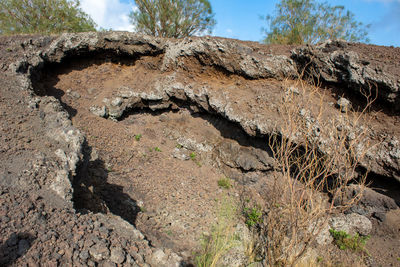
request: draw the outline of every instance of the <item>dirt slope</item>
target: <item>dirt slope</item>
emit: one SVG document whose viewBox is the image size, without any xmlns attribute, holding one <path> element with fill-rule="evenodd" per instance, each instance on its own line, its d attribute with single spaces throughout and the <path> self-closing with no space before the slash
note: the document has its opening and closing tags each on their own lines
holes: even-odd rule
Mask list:
<svg viewBox="0 0 400 267">
<path fill-rule="evenodd" d="M 316 79 L 315 71 L 321 74 L 325 96 L 324 111 L 327 119 L 341 114 L 335 104 L 341 95 L 349 99 L 355 107 L 362 104 L 357 90 L 375 84 L 379 95 L 373 111 L 364 126 L 370 127 L 369 141 L 376 144 L 360 167 L 371 169 L 372 189 L 353 211 L 369 219 L 373 224 L 368 248 L 371 255 L 366 265 L 396 266 L 400 257 L 399 198 L 400 157 L 398 104 L 400 81 L 398 70 L 400 53 L 398 49 L 345 43 L 328 43 L 315 47 L 268 46 L 219 38 L 196 38 L 180 40 L 170 40 L 113 32 L 103 33 L 68 34 L 50 37 L 31 36 L 1 37 L 0 110 L 1 122 L 0 205 L 1 219 L 0 263 L 7 265 L 36 265 L 47 262 L 51 265 L 148 266 L 178 266 L 193 263 L 193 255 L 199 248 L 201 234 L 209 231 L 216 218 L 217 200 L 227 194 L 239 200 L 250 199 L 261 205 L 268 200 L 268 185 L 276 170 L 274 160 L 267 144 L 268 136 L 277 132 L 281 123 L 278 102 L 289 88 L 294 88 L 306 61 L 314 67 L 307 72 Z M 228 190 L 218 187 L 218 180 L 223 177 L 231 177 L 234 187 Z M 303 103 L 311 110 L 314 103 Z"/>
</svg>

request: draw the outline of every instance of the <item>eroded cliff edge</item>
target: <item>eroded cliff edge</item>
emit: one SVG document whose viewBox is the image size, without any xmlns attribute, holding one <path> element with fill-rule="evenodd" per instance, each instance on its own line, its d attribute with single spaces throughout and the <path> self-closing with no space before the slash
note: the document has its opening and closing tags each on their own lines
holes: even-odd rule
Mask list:
<svg viewBox="0 0 400 267">
<path fill-rule="evenodd" d="M 390 179 L 399 181 L 400 171 L 400 151 L 398 123 L 398 111 L 400 78 L 398 73 L 400 57 L 398 48 L 383 48 L 343 42 L 328 42 L 315 47 L 294 47 L 268 46 L 219 38 L 190 38 L 179 40 L 161 39 L 118 32 L 103 33 L 64 34 L 60 36 L 24 38 L 15 42 L 15 57 L 4 61 L 2 68 L 16 83 L 10 87 L 22 89 L 27 95 L 24 103 L 34 112 L 38 112 L 46 136 L 55 144 L 48 151 L 50 160 L 58 162 L 48 170 L 52 177 L 38 181 L 34 189 L 42 188 L 53 191 L 66 201 L 68 207 L 72 210 L 73 184 L 77 176 L 77 168 L 84 168 L 91 163 L 86 149 L 84 133 L 76 129 L 70 120 L 72 115 L 68 109 L 73 101 L 97 116 L 121 122 L 132 113 L 142 109 L 156 112 L 174 111 L 186 108 L 195 113 L 208 114 L 219 120 L 225 120 L 244 132 L 249 137 L 263 140 L 272 135 L 283 135 L 279 130 L 282 122 L 277 104 L 287 92 L 298 94 L 294 81 L 301 79 L 319 84 L 327 90 L 326 110 L 333 116 L 342 116 L 337 101 L 342 97 L 347 98 L 355 109 L 363 106 L 362 93 L 369 92 L 378 96 L 370 120 L 364 122 L 369 132 L 364 142 L 372 145 L 365 160 L 361 162 L 361 171 L 370 170 L 372 179 Z M 262 153 L 254 147 L 248 151 L 228 143 L 194 142 L 187 138 L 181 142 L 185 149 L 195 148 L 205 153 L 205 160 L 214 160 L 218 166 L 227 166 L 232 176 L 239 172 L 251 180 L 257 180 L 258 174 L 272 171 L 274 163 L 271 157 Z M 83 63 L 82 69 L 91 65 L 109 62 L 126 66 L 121 76 L 98 77 L 99 81 L 93 81 L 93 87 L 81 89 L 73 88 L 68 92 L 60 94 L 55 85 L 48 86 L 53 69 L 60 69 L 63 74 L 74 70 L 62 70 L 63 66 L 76 66 L 79 62 Z M 182 260 L 178 255 L 151 247 L 136 230 L 132 230 L 137 247 L 143 247 L 138 255 L 124 248 L 118 253 L 126 264 L 129 259 L 151 263 L 156 266 L 162 261 L 179 264 Z M 100 240 L 93 240 L 88 250 L 89 255 L 78 255 L 76 260 L 86 264 L 89 259 L 95 262 L 109 261 L 113 253 L 110 249 L 120 242 L 106 244 Z M 330 146 L 326 136 L 316 134 L 323 152 Z M 106 232 L 119 223 L 106 225 L 98 224 L 93 231 Z M 359 129 L 349 129 L 349 137 Z M 109 79 L 113 82 L 101 82 L 99 78 Z M 386 55 L 383 61 L 379 59 L 378 54 Z M 207 150 L 216 152 L 208 156 Z M 120 234 L 114 232 L 116 241 Z M 168 136 L 176 136 L 171 130 Z M 122 259 L 113 258 L 114 262 Z M 126 82 L 118 82 L 124 78 Z"/>
</svg>

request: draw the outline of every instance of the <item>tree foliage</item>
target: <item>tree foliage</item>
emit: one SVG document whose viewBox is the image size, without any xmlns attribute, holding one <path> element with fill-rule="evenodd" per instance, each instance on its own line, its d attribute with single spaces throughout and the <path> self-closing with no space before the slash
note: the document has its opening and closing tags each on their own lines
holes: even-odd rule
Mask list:
<svg viewBox="0 0 400 267">
<path fill-rule="evenodd" d="M 52 33 L 71 32 L 94 31 L 96 26 L 93 20 L 79 8 L 80 4 L 79 0 L 0 0 L 0 34 L 34 33 L 42 33 L 47 34 Z"/>
<path fill-rule="evenodd" d="M 273 16 L 268 15 L 266 19 L 269 25 L 269 29 L 263 29 L 266 34 L 265 43 L 290 44 L 314 44 L 329 39 L 342 39 L 354 42 L 360 41 L 369 42 L 367 35 L 367 30 L 370 25 L 364 25 L 360 22 L 355 21 L 354 14 L 345 10 L 344 6 L 332 6 L 327 3 L 318 3 L 314 0 L 282 0 L 276 6 L 276 14 Z"/>
<path fill-rule="evenodd" d="M 212 11 L 211 5 L 208 0 L 135 0 L 137 9 L 130 13 L 130 18 L 137 31 L 143 33 L 155 36 L 178 38 L 200 34 L 211 31 L 215 24 L 214 15 Z"/>
</svg>

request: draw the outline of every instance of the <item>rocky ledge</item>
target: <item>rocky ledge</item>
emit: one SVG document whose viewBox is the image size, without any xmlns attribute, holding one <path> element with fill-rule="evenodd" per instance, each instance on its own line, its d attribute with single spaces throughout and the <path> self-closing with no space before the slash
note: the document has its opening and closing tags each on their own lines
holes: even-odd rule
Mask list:
<svg viewBox="0 0 400 267">
<path fill-rule="evenodd" d="M 400 53 L 398 48 L 383 48 L 339 41 L 329 41 L 314 47 L 308 46 L 294 48 L 274 46 L 270 47 L 252 43 L 211 37 L 189 38 L 178 40 L 157 38 L 122 32 L 67 34 L 49 37 L 23 37 L 11 43 L 3 42 L 13 48 L 12 57 L 4 57 L 2 68 L 4 78 L 13 82 L 4 86 L 15 92 L 23 92 L 24 111 L 36 114 L 49 144 L 34 160 L 33 167 L 16 183 L 12 172 L 6 172 L 7 162 L 5 160 L 0 195 L 2 202 L 2 236 L 10 235 L 2 246 L 0 260 L 5 264 L 35 264 L 39 258 L 26 252 L 33 243 L 41 254 L 40 261 L 44 260 L 60 264 L 116 266 L 180 266 L 185 264 L 184 258 L 169 249 L 154 247 L 135 227 L 117 216 L 76 213 L 73 206 L 73 184 L 79 171 L 87 162 L 85 147 L 85 135 L 72 124 L 64 104 L 42 84 L 47 72 L 68 62 L 85 59 L 123 63 L 129 66 L 139 62 L 145 71 L 133 74 L 132 79 L 146 79 L 135 85 L 124 85 L 94 93 L 89 110 L 98 117 L 121 121 L 132 112 L 145 109 L 158 111 L 187 109 L 194 113 L 210 114 L 233 124 L 243 130 L 249 137 L 266 139 L 272 136 L 286 136 L 282 130 L 281 110 L 278 104 L 283 97 L 307 95 L 299 86 L 299 80 L 306 83 L 321 82 L 329 96 L 323 104 L 326 121 L 344 117 L 348 109 L 361 110 L 365 102 L 359 100 L 361 95 L 377 96 L 366 119 L 346 130 L 349 140 L 361 131 L 366 133 L 359 146 L 369 148 L 359 165 L 360 173 L 369 170 L 371 179 L 400 183 L 400 151 L 398 119 L 400 76 L 398 72 Z M 252 148 L 243 149 L 227 142 L 214 147 L 218 163 L 245 172 L 268 172 L 274 170 L 274 160 L 263 150 Z M 310 130 L 322 153 L 329 153 L 329 145 L 334 141 L 329 134 L 321 133 L 324 124 L 307 103 L 301 103 L 301 115 L 321 128 Z M 377 197 L 389 203 L 378 210 L 371 208 L 362 215 L 395 209 L 397 204 L 391 199 Z M 368 48 L 376 53 L 394 54 L 384 64 L 368 52 Z M 35 226 L 32 231 L 10 234 L 11 229 L 23 228 L 23 224 Z M 15 218 L 15 203 L 19 203 L 22 213 Z M 32 184 L 25 180 L 45 175 Z M 40 244 L 33 241 L 41 233 Z M 71 91 L 71 95 L 80 98 L 79 93 Z M 51 197 L 47 204 L 43 194 Z M 371 206 L 366 199 L 364 209 Z"/>
</svg>

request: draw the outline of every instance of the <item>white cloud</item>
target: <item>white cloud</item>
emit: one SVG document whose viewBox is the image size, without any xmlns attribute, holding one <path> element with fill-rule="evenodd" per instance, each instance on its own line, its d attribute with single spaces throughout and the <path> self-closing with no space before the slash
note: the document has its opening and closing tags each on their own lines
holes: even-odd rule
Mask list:
<svg viewBox="0 0 400 267">
<path fill-rule="evenodd" d="M 81 0 L 81 7 L 83 11 L 90 15 L 93 20 L 97 23 L 97 25 L 105 29 L 110 29 L 124 31 L 133 31 L 134 29 L 133 25 L 129 21 L 129 14 L 135 7 L 132 1 L 128 3 L 120 0 Z"/>
</svg>

